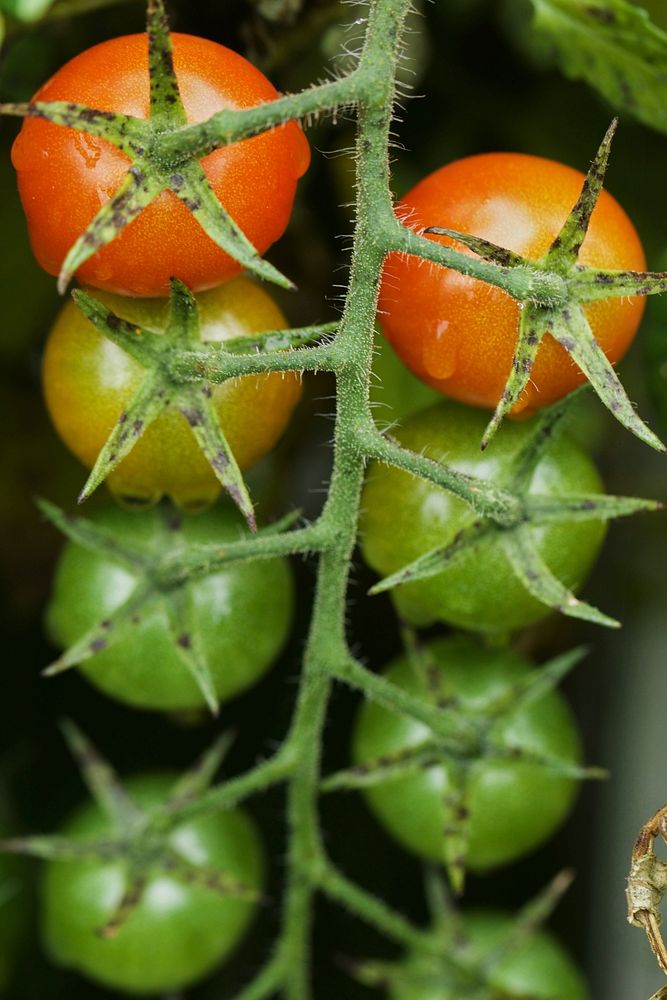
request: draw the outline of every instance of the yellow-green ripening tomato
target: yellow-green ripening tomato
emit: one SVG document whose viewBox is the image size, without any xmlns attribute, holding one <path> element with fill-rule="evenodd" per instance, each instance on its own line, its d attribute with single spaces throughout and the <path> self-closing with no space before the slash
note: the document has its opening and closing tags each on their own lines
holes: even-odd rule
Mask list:
<svg viewBox="0 0 667 1000">
<path fill-rule="evenodd" d="M 90 469 L 107 439 L 146 374 L 142 366 L 98 331 L 72 301 L 62 309 L 47 340 L 42 377 L 47 406 L 57 431 L 67 446 Z M 212 503 L 220 493 L 221 486 L 195 439 L 185 417 L 174 407 L 163 413 L 142 433 L 134 447 L 107 479 L 112 493 L 133 503 L 150 505 L 166 495 L 183 508 L 197 509 Z M 232 379 L 212 387 L 214 401 L 223 430 L 241 470 L 249 468 L 273 448 L 281 436 L 301 394 L 300 377 L 294 373 L 267 373 Z M 243 276 L 197 296 L 202 342 L 220 342 L 288 326 L 286 319 L 266 291 Z M 95 291 L 94 295 L 120 317 L 155 332 L 164 332 L 170 311 L 167 299 L 135 299 Z"/>
</svg>

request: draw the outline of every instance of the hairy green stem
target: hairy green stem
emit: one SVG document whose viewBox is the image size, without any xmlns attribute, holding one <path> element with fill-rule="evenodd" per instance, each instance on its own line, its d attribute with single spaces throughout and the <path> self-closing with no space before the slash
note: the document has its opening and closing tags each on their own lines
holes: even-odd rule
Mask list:
<svg viewBox="0 0 667 1000">
<path fill-rule="evenodd" d="M 217 383 L 242 375 L 262 374 L 271 371 L 322 371 L 335 372 L 339 362 L 339 354 L 335 343 L 331 343 L 285 351 L 267 353 L 237 354 L 226 353 L 222 350 L 209 349 L 200 351 L 178 351 L 173 353 L 169 359 L 169 365 L 172 375 L 186 381 L 198 381 L 203 378 L 210 382 Z"/>
<path fill-rule="evenodd" d="M 181 129 L 156 138 L 154 153 L 167 164 L 175 165 L 182 159 L 193 156 L 200 158 L 223 146 L 267 130 L 293 119 L 303 119 L 356 104 L 361 91 L 359 71 L 345 77 L 314 86 L 297 94 L 286 96 L 265 104 L 239 111 L 229 110 L 221 111 L 204 122 L 186 126 Z"/>
<path fill-rule="evenodd" d="M 321 519 L 305 527 L 275 534 L 266 533 L 217 546 L 213 545 L 191 546 L 186 555 L 181 553 L 175 554 L 172 562 L 166 557 L 160 568 L 160 582 L 164 585 L 175 585 L 182 581 L 195 579 L 199 576 L 207 576 L 226 565 L 292 555 L 314 553 L 326 547 L 330 535 L 328 523 Z"/>
<path fill-rule="evenodd" d="M 259 764 L 249 771 L 224 783 L 201 792 L 197 797 L 180 802 L 165 812 L 165 821 L 169 826 L 183 823 L 189 819 L 215 813 L 235 807 L 251 796 L 287 780 L 294 767 L 294 757 L 289 746 L 285 744 L 275 756 Z"/>
<path fill-rule="evenodd" d="M 556 273 L 526 266 L 504 267 L 458 251 L 433 240 L 429 240 L 396 221 L 387 235 L 387 249 L 414 255 L 440 265 L 453 268 L 460 273 L 483 281 L 488 284 L 501 288 L 519 302 L 528 301 L 551 308 L 565 305 L 568 297 L 566 281 Z"/>
<path fill-rule="evenodd" d="M 428 944 L 428 935 L 414 926 L 402 916 L 391 909 L 379 898 L 367 892 L 348 879 L 330 863 L 325 866 L 319 881 L 319 886 L 323 893 L 343 906 L 372 926 L 380 929 L 389 937 L 408 948 L 416 948 L 425 949 Z"/>
<path fill-rule="evenodd" d="M 284 936 L 288 949 L 288 965 L 284 994 L 287 1000 L 308 1000 L 311 996 L 309 950 L 313 896 L 321 875 L 324 856 L 319 825 L 318 798 L 320 779 L 320 752 L 327 705 L 336 666 L 346 657 L 345 614 L 350 561 L 356 541 L 357 525 L 366 458 L 358 433 L 370 420 L 369 392 L 373 352 L 374 321 L 385 249 L 373 222 L 377 210 L 390 206 L 388 148 L 400 30 L 409 5 L 407 0 L 386 0 L 371 6 L 361 66 L 364 71 L 375 75 L 372 97 L 360 101 L 357 144 L 358 213 L 348 293 L 336 343 L 342 362 L 337 371 L 337 403 L 334 459 L 331 483 L 322 519 L 336 528 L 332 544 L 320 557 L 313 618 L 304 660 L 303 680 L 292 735 L 298 734 L 301 752 L 288 788 L 288 817 L 290 837 L 288 877 L 284 909 Z"/>
<path fill-rule="evenodd" d="M 283 982 L 285 964 L 282 952 L 277 952 L 264 968 L 248 986 L 239 993 L 235 995 L 234 1000 L 263 1000 L 274 995 Z"/>
<path fill-rule="evenodd" d="M 469 744 L 471 753 L 475 750 L 478 742 L 477 734 L 455 713 L 448 713 L 439 707 L 411 694 L 379 674 L 375 674 L 353 658 L 349 657 L 344 661 L 339 662 L 335 668 L 335 677 L 353 688 L 363 692 L 366 696 L 389 710 L 423 723 L 438 739 L 441 746 L 447 747 L 453 756 L 459 756 Z"/>
<path fill-rule="evenodd" d="M 364 430 L 363 442 L 367 456 L 394 466 L 446 489 L 467 503 L 479 515 L 507 527 L 516 524 L 522 515 L 521 504 L 515 495 L 492 483 L 458 471 L 447 465 L 435 461 L 423 455 L 402 447 L 398 442 L 380 432 L 373 426 L 366 426 Z"/>
</svg>

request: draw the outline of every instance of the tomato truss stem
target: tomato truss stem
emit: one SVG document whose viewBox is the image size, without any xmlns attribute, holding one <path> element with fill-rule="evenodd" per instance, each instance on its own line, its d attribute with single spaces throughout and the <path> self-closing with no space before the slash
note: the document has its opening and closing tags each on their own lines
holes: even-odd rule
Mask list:
<svg viewBox="0 0 667 1000">
<path fill-rule="evenodd" d="M 321 340 L 274 344 L 266 351 L 249 344 L 240 351 L 195 347 L 182 337 L 158 363 L 175 388 L 267 371 L 329 371 L 335 376 L 337 400 L 332 474 L 324 508 L 316 523 L 281 531 L 261 530 L 255 537 L 183 551 L 173 562 L 151 563 L 152 553 L 138 552 L 147 582 L 166 590 L 231 562 L 298 554 L 319 555 L 314 603 L 294 714 L 282 749 L 250 771 L 216 786 L 177 795 L 151 820 L 156 833 L 185 818 L 226 809 L 271 786 L 283 783 L 287 798 L 288 845 L 281 931 L 265 966 L 235 1000 L 258 1000 L 279 993 L 287 1000 L 311 1000 L 310 941 L 315 893 L 321 891 L 402 945 L 432 952 L 446 947 L 440 938 L 420 929 L 340 873 L 328 859 L 320 825 L 321 755 L 329 701 L 335 682 L 344 682 L 394 710 L 423 722 L 444 745 L 452 736 L 452 720 L 438 707 L 422 704 L 365 668 L 350 652 L 345 624 L 350 565 L 356 543 L 362 486 L 369 459 L 386 462 L 449 490 L 466 502 L 493 530 L 510 534 L 544 518 L 594 516 L 605 518 L 652 506 L 647 502 L 610 498 L 561 498 L 563 506 L 539 507 L 539 498 L 526 499 L 526 484 L 551 432 L 549 415 L 515 471 L 515 481 L 499 486 L 460 473 L 402 447 L 374 427 L 369 399 L 378 293 L 388 252 L 407 252 L 497 285 L 534 309 L 564 310 L 569 295 L 609 288 L 605 278 L 592 278 L 574 264 L 568 274 L 512 259 L 478 243 L 472 256 L 411 232 L 395 218 L 388 155 L 402 30 L 410 0 L 372 0 L 359 64 L 349 75 L 244 111 L 223 111 L 201 124 L 187 125 L 154 102 L 161 128 L 145 148 L 130 150 L 141 176 L 121 191 L 127 221 L 174 179 L 196 186 L 202 178 L 187 178 L 183 164 L 197 171 L 199 158 L 220 147 L 285 123 L 345 107 L 357 108 L 356 176 L 357 210 L 351 267 L 343 314 L 336 328 L 310 328 Z M 215 214 L 210 204 L 199 220 L 228 252 L 256 274 L 284 284 L 286 280 L 231 234 L 234 220 Z M 47 512 L 69 536 L 114 550 L 122 562 L 133 557 L 117 539 L 92 534 L 90 528 L 49 508 Z M 513 557 L 529 578 L 542 576 L 542 591 L 550 601 L 555 587 L 535 561 L 525 534 Z M 86 122 L 62 119 L 63 109 L 45 105 L 4 106 L 0 112 L 37 116 L 82 129 Z M 157 344 L 135 330 L 124 338 L 144 363 Z M 91 252 L 110 241 L 109 219 L 101 213 L 87 245 Z M 83 243 L 72 250 L 63 273 L 63 283 L 87 257 Z M 662 291 L 665 276 L 643 276 L 635 295 Z M 169 38 L 154 30 L 150 41 L 155 50 L 168 52 Z M 174 309 L 188 308 L 188 292 L 181 288 L 175 291 Z M 96 125 L 113 142 L 117 124 L 98 120 Z M 632 283 L 627 274 L 613 279 L 626 295 Z M 117 325 L 107 319 L 103 333 L 119 337 Z M 163 13 L 160 0 L 153 0 L 152 16 Z M 588 351 L 591 372 L 599 359 Z M 144 137 L 139 126 L 132 125 L 133 137 Z M 94 318 L 95 306 L 80 296 Z"/>
</svg>

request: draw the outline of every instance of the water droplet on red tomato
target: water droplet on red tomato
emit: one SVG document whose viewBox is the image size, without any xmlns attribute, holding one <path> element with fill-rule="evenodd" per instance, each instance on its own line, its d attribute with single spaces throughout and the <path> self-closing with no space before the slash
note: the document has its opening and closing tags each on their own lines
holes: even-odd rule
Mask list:
<svg viewBox="0 0 667 1000">
<path fill-rule="evenodd" d="M 440 380 L 444 380 L 453 376 L 457 366 L 457 346 L 454 338 L 448 332 L 449 320 L 441 320 L 434 331 L 428 333 L 423 346 L 422 359 L 426 371 L 430 377 Z"/>
</svg>

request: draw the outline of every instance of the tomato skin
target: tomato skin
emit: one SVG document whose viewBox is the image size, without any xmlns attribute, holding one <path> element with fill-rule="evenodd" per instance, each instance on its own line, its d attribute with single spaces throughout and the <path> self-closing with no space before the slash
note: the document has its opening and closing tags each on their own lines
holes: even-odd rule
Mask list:
<svg viewBox="0 0 667 1000">
<path fill-rule="evenodd" d="M 575 781 L 552 774 L 547 769 L 520 761 L 486 757 L 474 762 L 468 807 L 470 814 L 468 868 L 479 872 L 512 861 L 538 846 L 557 829 L 569 812 L 576 789 Z M 449 762 L 442 762 L 426 770 L 369 786 L 364 795 L 385 828 L 407 849 L 427 859 L 444 863 L 442 799 L 452 781 Z M 438 668 L 438 693 L 460 699 L 466 711 L 482 715 L 486 704 L 506 692 L 532 668 L 525 660 L 509 651 L 488 649 L 467 637 L 457 636 L 435 640 L 428 647 Z M 503 743 L 578 764 L 582 750 L 575 724 L 565 699 L 555 690 L 516 710 L 502 726 Z M 353 740 L 353 762 L 361 764 L 421 743 L 430 734 L 423 724 L 391 712 L 369 701 L 360 710 Z M 401 657 L 388 665 L 384 677 L 415 696 L 428 697 L 427 689 L 407 659 Z"/>
<path fill-rule="evenodd" d="M 107 141 L 35 118 L 26 119 L 11 153 L 35 257 L 50 274 L 57 275 L 68 251 L 120 184 L 129 166 L 129 159 Z M 167 296 L 170 277 L 178 277 L 194 291 L 212 287 L 239 273 L 242 267 L 211 241 L 184 204 L 170 191 L 161 194 L 109 244 L 82 266 L 77 273 L 81 281 L 116 293 L 141 296 Z M 290 215 L 298 178 L 306 171 L 310 156 L 308 143 L 298 124 L 291 123 L 213 152 L 201 162 L 218 199 L 261 254 L 284 233 Z M 73 101 L 95 109 L 149 118 L 149 91 L 147 35 L 137 34 L 112 39 L 88 49 L 67 63 L 35 94 L 33 101 Z M 188 122 L 197 123 L 224 109 L 242 109 L 272 100 L 280 95 L 262 73 L 236 52 L 203 38 L 173 33 L 174 63 Z"/>
<path fill-rule="evenodd" d="M 387 259 L 379 301 L 379 315 L 383 332 L 404 363 L 424 382 L 451 398 L 476 406 L 493 408 L 499 400 L 510 371 L 518 331 L 519 305 L 504 291 L 437 265 L 428 264 L 416 257 L 393 254 Z M 535 260 L 546 252 L 578 198 L 585 175 L 556 161 L 515 153 L 488 153 L 462 159 L 436 170 L 417 184 L 397 206 L 397 213 L 412 230 L 438 226 L 476 235 Z M 645 270 L 647 264 L 639 238 L 629 218 L 613 197 L 603 190 L 579 256 L 580 264 L 599 268 Z M 585 382 L 585 377 L 558 343 L 548 334 L 539 347 L 529 383 L 512 412 L 526 414 L 554 402 Z M 620 360 L 634 337 L 644 311 L 643 297 L 601 300 L 585 307 L 594 335 L 612 363 Z M 426 238 L 471 253 L 448 238 L 430 235 Z"/>
<path fill-rule="evenodd" d="M 581 973 L 556 939 L 547 931 L 539 930 L 520 942 L 494 970 L 489 977 L 489 998 L 502 995 L 533 1000 L 588 1000 L 589 993 Z M 415 954 L 400 965 L 401 981 L 390 984 L 389 1000 L 458 1000 L 470 994 L 470 981 L 457 984 L 446 964 L 438 969 L 437 960 Z M 470 947 L 459 946 L 462 958 L 466 957 L 468 963 L 478 968 L 502 945 L 504 936 L 511 932 L 513 921 L 509 914 L 491 910 L 475 910 L 462 915 L 463 930 Z"/>
<path fill-rule="evenodd" d="M 436 576 L 395 587 L 390 593 L 401 617 L 418 628 L 440 621 L 462 628 L 489 633 L 503 633 L 526 626 L 546 617 L 551 610 L 530 595 L 516 577 L 496 539 L 490 539 L 468 554 L 462 555 Z M 361 544 L 365 561 L 382 576 L 388 576 L 430 550 L 450 544 L 459 531 L 473 524 L 477 517 L 465 503 L 443 489 L 393 468 L 375 462 L 370 468 L 362 499 Z M 499 483 L 533 429 L 529 422 L 511 422 L 502 427 L 487 452 L 478 448 L 487 419 L 482 412 L 446 401 L 408 418 L 394 436 L 402 445 L 465 473 Z M 541 556 L 558 579 L 575 591 L 587 577 L 607 531 L 601 521 L 554 523 L 533 529 Z M 603 489 L 597 471 L 587 455 L 564 434 L 555 437 L 538 463 L 531 481 L 530 492 L 554 497 L 570 494 L 597 494 Z"/>
<path fill-rule="evenodd" d="M 189 584 L 204 654 L 210 667 L 220 701 L 228 700 L 256 682 L 271 667 L 282 648 L 291 624 L 294 599 L 291 572 L 286 560 L 276 559 L 229 566 Z M 141 610 L 139 623 L 127 623 L 115 641 L 78 668 L 93 684 L 109 695 L 135 707 L 167 711 L 199 708 L 205 705 L 202 694 L 182 662 L 168 629 L 167 612 L 153 600 Z M 127 598 L 136 580 L 130 571 L 106 558 L 68 542 L 58 564 L 46 620 L 49 633 L 60 647 L 68 647 L 111 613 Z M 182 531 L 189 544 L 223 543 L 244 537 L 240 515 L 225 504 L 206 513 L 183 519 Z M 94 523 L 120 531 L 128 542 L 158 540 L 160 513 L 155 511 L 129 513 L 114 507 L 96 513 Z"/>
<path fill-rule="evenodd" d="M 102 335 L 71 301 L 60 311 L 48 339 L 43 360 L 43 384 L 47 407 L 59 435 L 85 466 L 92 467 L 105 441 L 145 376 L 145 368 Z M 106 480 L 115 496 L 146 504 L 154 503 L 166 494 L 182 507 L 196 509 L 211 503 L 220 494 L 221 486 L 195 439 L 185 417 L 174 406 L 160 415 L 143 433 L 131 451 Z M 242 470 L 252 466 L 277 443 L 301 395 L 301 381 L 296 373 L 270 373 L 233 379 L 212 387 L 214 402 L 233 453 Z M 219 342 L 289 325 L 265 289 L 243 277 L 197 296 L 202 342 Z M 97 292 L 96 297 L 123 318 L 159 332 L 165 328 L 170 310 L 167 301 L 130 299 Z"/>
<path fill-rule="evenodd" d="M 72 967 L 98 983 L 136 995 L 148 995 L 184 988 L 211 971 L 231 952 L 245 932 L 257 904 L 186 884 L 161 873 L 152 876 L 141 904 L 114 938 L 102 939 L 98 932 L 112 914 L 126 884 L 123 863 L 96 860 L 48 862 L 42 885 L 42 933 L 46 948 L 57 964 Z M 234 809 L 182 824 L 171 834 L 170 845 L 190 861 L 229 872 L 247 886 L 260 888 L 263 880 L 263 854 L 255 826 L 243 811 Z M 113 832 L 112 824 L 95 805 L 88 804 L 67 823 L 61 832 L 68 837 L 92 840 Z M 138 804 L 149 808 L 163 801 L 176 776 L 144 775 L 127 782 L 128 791 Z"/>
</svg>

